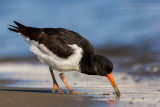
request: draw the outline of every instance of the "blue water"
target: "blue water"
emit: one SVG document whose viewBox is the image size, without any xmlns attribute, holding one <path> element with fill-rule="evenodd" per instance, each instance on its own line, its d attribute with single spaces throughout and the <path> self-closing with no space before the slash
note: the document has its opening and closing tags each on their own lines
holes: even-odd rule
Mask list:
<svg viewBox="0 0 160 107">
<path fill-rule="evenodd" d="M 151 45 L 153 50 L 158 50 L 160 47 L 159 43 L 160 41 L 160 7 L 159 0 L 137 0 L 139 1 L 121 0 L 118 1 L 114 0 L 110 1 L 102 0 L 78 0 L 80 1 L 74 0 L 13 0 L 1 0 L 0 3 L 0 56 L 13 55 L 25 55 L 32 54 L 28 50 L 28 45 L 23 38 L 7 29 L 8 25 L 6 24 L 13 24 L 12 20 L 15 20 L 26 25 L 37 27 L 63 27 L 75 31 L 79 33 L 85 37 L 92 43 L 94 47 L 98 47 L 106 45 L 106 46 L 110 46 L 110 44 L 118 45 L 135 44 L 143 42 L 148 42 L 152 41 Z M 142 2 L 144 4 L 138 4 Z"/>
</svg>

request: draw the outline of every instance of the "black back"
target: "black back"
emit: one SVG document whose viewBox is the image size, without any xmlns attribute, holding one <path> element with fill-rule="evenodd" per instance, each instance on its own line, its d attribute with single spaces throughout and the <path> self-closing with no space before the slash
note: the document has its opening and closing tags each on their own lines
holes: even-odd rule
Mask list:
<svg viewBox="0 0 160 107">
<path fill-rule="evenodd" d="M 10 25 L 13 28 L 9 28 L 9 30 L 19 33 L 26 37 L 27 37 L 31 40 L 33 40 L 39 43 L 40 44 L 42 44 L 48 48 L 48 49 L 59 57 L 63 58 L 67 58 L 71 55 L 72 55 L 74 51 L 71 47 L 66 44 L 70 44 L 69 45 L 75 44 L 80 47 L 81 47 L 83 51 L 82 55 L 83 54 L 82 58 L 79 64 L 80 66 L 81 72 L 87 74 L 93 74 L 94 64 L 94 51 L 93 47 L 90 42 L 79 34 L 73 31 L 68 30 L 63 28 L 40 28 L 28 27 L 23 25 L 19 23 L 14 21 L 15 23 L 18 27 Z"/>
</svg>

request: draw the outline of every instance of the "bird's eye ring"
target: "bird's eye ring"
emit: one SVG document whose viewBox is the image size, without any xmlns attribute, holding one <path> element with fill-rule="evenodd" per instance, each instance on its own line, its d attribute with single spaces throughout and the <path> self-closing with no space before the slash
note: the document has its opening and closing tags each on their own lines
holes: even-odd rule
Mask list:
<svg viewBox="0 0 160 107">
<path fill-rule="evenodd" d="M 102 66 L 103 69 L 107 69 L 107 66 Z"/>
</svg>

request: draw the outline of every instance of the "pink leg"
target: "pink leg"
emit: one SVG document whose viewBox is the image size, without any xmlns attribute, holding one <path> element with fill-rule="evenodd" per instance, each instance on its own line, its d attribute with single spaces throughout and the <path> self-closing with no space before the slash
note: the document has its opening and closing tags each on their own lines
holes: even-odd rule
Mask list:
<svg viewBox="0 0 160 107">
<path fill-rule="evenodd" d="M 71 89 L 69 85 L 65 79 L 65 77 L 63 73 L 59 73 L 61 74 L 59 75 L 63 82 L 67 88 L 70 94 L 88 94 L 86 93 L 76 92 Z"/>
<path fill-rule="evenodd" d="M 56 80 L 52 69 L 50 68 L 49 68 L 52 78 L 54 86 L 53 84 L 52 94 L 53 93 L 55 93 L 55 90 L 59 91 L 60 93 L 64 93 L 59 87 Z"/>
</svg>

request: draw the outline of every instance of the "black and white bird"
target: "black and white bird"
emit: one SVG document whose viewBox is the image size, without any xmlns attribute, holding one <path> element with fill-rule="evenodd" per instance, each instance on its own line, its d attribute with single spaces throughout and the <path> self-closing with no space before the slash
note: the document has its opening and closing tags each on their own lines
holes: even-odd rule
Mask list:
<svg viewBox="0 0 160 107">
<path fill-rule="evenodd" d="M 18 26 L 8 25 L 10 26 L 9 30 L 13 31 L 23 36 L 30 46 L 30 50 L 36 55 L 41 62 L 49 66 L 49 68 L 53 81 L 53 87 L 52 92 L 54 93 L 57 89 L 60 93 L 64 93 L 59 87 L 54 75 L 53 71 L 56 70 L 60 71 L 59 75 L 62 80 L 66 86 L 70 94 L 86 94 L 84 93 L 76 92 L 72 90 L 66 81 L 63 73 L 69 71 L 77 71 L 85 74 L 92 75 L 107 76 L 107 77 L 111 83 L 117 94 L 120 95 L 120 93 L 116 84 L 112 76 L 113 65 L 111 61 L 105 57 L 104 56 L 96 55 L 94 53 L 94 49 L 91 43 L 86 39 L 79 34 L 73 31 L 68 30 L 63 28 L 36 28 L 23 25 L 15 21 L 13 22 Z"/>
</svg>

